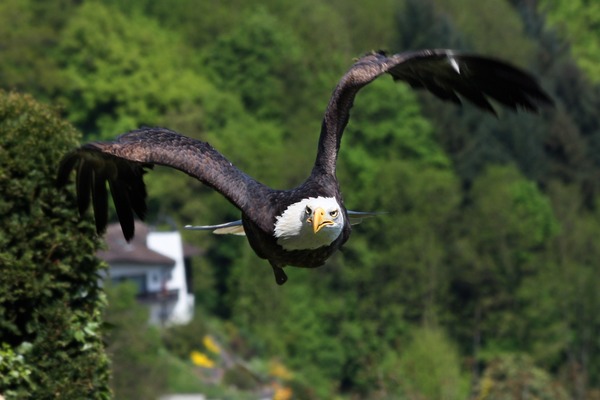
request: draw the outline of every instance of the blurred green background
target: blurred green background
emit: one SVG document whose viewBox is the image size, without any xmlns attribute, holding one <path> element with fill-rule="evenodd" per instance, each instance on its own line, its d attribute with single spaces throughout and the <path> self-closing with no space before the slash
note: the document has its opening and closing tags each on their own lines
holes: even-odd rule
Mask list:
<svg viewBox="0 0 600 400">
<path fill-rule="evenodd" d="M 319 270 L 287 269 L 290 281 L 281 287 L 274 284 L 269 264 L 255 256 L 244 239 L 185 232 L 185 240 L 206 251 L 195 263 L 196 318 L 188 327 L 146 328 L 143 309 L 130 302 L 131 290 L 111 288 L 106 318 L 115 325 L 106 338 L 114 372 L 111 384 L 117 399 L 133 398 L 150 388 L 153 393 L 200 391 L 222 398 L 255 398 L 258 389 L 274 384 L 279 398 L 400 399 L 600 399 L 600 232 L 600 120 L 600 3 L 588 0 L 352 0 L 192 1 L 73 1 L 5 0 L 0 3 L 0 87 L 27 94 L 53 108 L 83 134 L 83 141 L 111 138 L 142 125 L 160 125 L 208 142 L 244 171 L 276 189 L 296 186 L 307 176 L 314 160 L 322 115 L 335 84 L 357 56 L 374 49 L 396 52 L 427 47 L 447 47 L 499 57 L 534 73 L 556 102 L 555 108 L 532 116 L 499 110 L 499 119 L 468 105 L 456 107 L 382 77 L 359 93 L 342 145 L 337 172 L 348 209 L 389 212 L 357 226 L 344 249 Z M 149 190 L 149 223 L 210 224 L 239 219 L 239 213 L 219 195 L 182 174 L 159 167 L 146 178 Z M 189 355 L 206 351 L 206 334 L 240 361 L 217 382 L 209 381 Z M 211 354 L 217 365 L 222 354 Z"/>
</svg>

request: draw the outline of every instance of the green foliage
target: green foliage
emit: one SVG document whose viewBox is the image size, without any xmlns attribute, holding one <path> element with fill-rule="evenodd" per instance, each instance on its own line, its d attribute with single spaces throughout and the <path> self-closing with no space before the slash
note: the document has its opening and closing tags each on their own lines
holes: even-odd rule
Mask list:
<svg viewBox="0 0 600 400">
<path fill-rule="evenodd" d="M 547 372 L 537 367 L 527 356 L 517 355 L 504 355 L 491 362 L 486 369 L 482 378 L 479 384 L 479 389 L 477 395 L 477 399 L 484 400 L 499 400 L 528 399 L 551 400 L 565 400 L 571 398 L 562 387 L 554 382 Z"/>
<path fill-rule="evenodd" d="M 31 348 L 31 344 L 27 342 L 23 342 L 16 350 L 12 348 L 6 343 L 2 343 L 2 347 L 0 350 L 0 387 L 3 395 L 11 397 L 25 396 L 34 389 L 34 385 L 30 379 L 32 373 L 32 369 L 25 361 L 25 355 Z"/>
<path fill-rule="evenodd" d="M 215 43 L 213 49 L 206 56 L 207 65 L 216 73 L 221 87 L 239 93 L 246 109 L 260 118 L 282 120 L 286 114 L 297 106 L 298 99 L 294 96 L 289 96 L 289 92 L 299 92 L 301 87 L 305 85 L 308 78 L 302 64 L 300 48 L 291 30 L 272 16 L 262 7 L 248 14 L 240 25 L 229 34 L 221 36 Z"/>
<path fill-rule="evenodd" d="M 105 317 L 106 322 L 112 326 L 106 337 L 107 349 L 112 361 L 112 375 L 111 386 L 116 398 L 125 399 L 151 398 L 166 392 L 167 384 L 167 365 L 161 343 L 160 336 L 157 328 L 148 325 L 148 313 L 145 307 L 137 302 L 135 296 L 137 289 L 134 284 L 125 283 L 107 288 L 107 292 L 109 303 Z M 133 381 L 132 376 L 136 377 Z"/>
<path fill-rule="evenodd" d="M 578 64 L 588 75 L 592 81 L 600 82 L 600 44 L 597 39 L 600 32 L 600 6 L 597 2 L 586 0 L 562 1 L 555 1 L 541 0 L 538 6 L 542 12 L 546 13 L 549 24 L 557 28 L 561 35 L 569 39 L 572 47 L 572 51 L 576 59 Z"/>
<path fill-rule="evenodd" d="M 394 20 L 399 8 L 402 6 L 403 1 L 387 0 L 383 0 L 378 3 L 376 7 L 365 7 L 365 3 L 360 0 L 336 0 L 330 2 L 333 9 L 331 13 L 339 14 L 343 21 L 345 30 L 350 34 L 349 45 L 353 53 L 358 53 L 380 49 L 392 50 L 388 48 L 393 39 L 395 33 L 396 25 Z"/>
<path fill-rule="evenodd" d="M 574 186 L 555 183 L 550 187 L 554 208 L 563 225 L 560 233 L 553 239 L 546 266 L 537 280 L 529 279 L 522 295 L 533 302 L 526 315 L 531 321 L 531 330 L 527 333 L 532 336 L 532 354 L 540 365 L 562 369 L 564 374 L 570 374 L 571 378 L 567 380 L 567 386 L 574 394 L 579 395 L 588 387 L 598 387 L 600 376 L 597 358 L 599 344 L 595 332 L 600 325 L 600 320 L 596 311 L 600 304 L 600 298 L 596 289 L 600 283 L 595 261 L 598 256 L 595 240 L 598 234 L 598 209 L 590 210 L 585 207 L 584 199 Z"/>
<path fill-rule="evenodd" d="M 396 20 L 396 33 L 392 40 L 394 47 L 413 49 L 434 47 L 466 49 L 465 40 L 449 18 L 445 15 L 435 6 L 436 2 L 433 0 L 405 0 L 400 10 L 395 16 Z"/>
<path fill-rule="evenodd" d="M 2 45 L 0 49 L 0 59 L 5 60 L 0 65 L 0 87 L 7 89 L 25 91 L 47 99 L 63 85 L 60 70 L 52 57 L 52 46 L 47 45 L 58 40 L 58 27 L 69 16 L 73 6 L 69 0 L 63 0 L 51 2 L 40 2 L 33 0 L 5 0 L 0 5 L 0 37 L 2 37 Z"/>
<path fill-rule="evenodd" d="M 467 344 L 467 338 L 475 338 L 475 356 L 485 358 L 494 357 L 498 352 L 515 351 L 526 344 L 518 333 L 526 322 L 517 317 L 528 304 L 517 301 L 517 290 L 527 276 L 537 276 L 544 268 L 544 261 L 540 258 L 558 232 L 558 224 L 548 198 L 522 176 L 513 167 L 499 166 L 490 168 L 475 181 L 470 192 L 471 207 L 463 214 L 468 233 L 457 241 L 453 258 L 458 268 L 452 276 L 453 304 L 454 312 L 458 318 L 452 330 L 463 337 L 463 342 Z"/>
<path fill-rule="evenodd" d="M 468 379 L 461 370 L 459 353 L 450 340 L 439 328 L 417 328 L 413 333 L 409 343 L 399 349 L 399 355 L 391 353 L 386 361 L 385 374 L 387 391 L 408 399 L 463 399 L 468 397 Z"/>
<path fill-rule="evenodd" d="M 345 323 L 339 320 L 343 313 L 343 301 L 332 301 L 321 296 L 319 291 L 309 287 L 304 283 L 285 293 L 284 305 L 287 318 L 283 319 L 281 324 L 274 333 L 279 333 L 279 337 L 286 338 L 282 354 L 286 354 L 286 362 L 292 370 L 298 372 L 296 379 L 309 387 L 317 398 L 329 398 L 333 396 L 335 384 L 343 370 L 344 366 L 348 361 L 345 347 L 342 338 L 341 325 Z M 300 281 L 304 281 L 301 276 L 293 277 Z"/>
<path fill-rule="evenodd" d="M 202 349 L 202 339 L 208 332 L 207 324 L 203 315 L 197 315 L 189 324 L 173 326 L 163 332 L 163 342 L 168 350 L 173 354 L 177 356 L 181 359 L 188 359 L 192 351 Z"/>
<path fill-rule="evenodd" d="M 508 60 L 517 65 L 528 65 L 531 60 L 535 43 L 529 38 L 524 35 L 524 22 L 508 1 L 484 2 L 473 0 L 450 0 L 446 1 L 436 1 L 435 6 L 440 12 L 448 15 L 453 22 L 454 26 L 458 27 L 465 38 L 470 44 L 474 51 Z M 469 12 L 464 11 L 469 8 Z"/>
<path fill-rule="evenodd" d="M 102 344 L 100 312 L 104 305 L 103 291 L 98 287 L 97 272 L 102 266 L 93 255 L 98 246 L 91 223 L 79 220 L 74 199 L 55 188 L 55 169 L 62 154 L 77 144 L 78 134 L 70 125 L 58 118 L 52 110 L 37 103 L 31 97 L 0 92 L 0 190 L 3 194 L 0 204 L 0 311 L 0 342 L 10 361 L 12 351 L 20 361 L 17 370 L 27 374 L 0 388 L 0 392 L 11 391 L 34 398 L 108 398 L 108 365 Z"/>
<path fill-rule="evenodd" d="M 474 222 L 473 228 L 482 246 L 503 246 L 496 240 L 502 237 L 512 251 L 518 252 L 520 248 L 524 250 L 534 249 L 544 244 L 558 232 L 558 224 L 555 218 L 549 199 L 541 193 L 534 183 L 523 178 L 514 167 L 506 166 L 488 167 L 483 175 L 474 182 L 470 193 L 474 206 L 472 210 L 474 214 L 469 216 Z"/>
<path fill-rule="evenodd" d="M 95 2 L 10 0 L 0 3 L 0 82 L 62 106 L 66 116 L 90 137 L 109 138 L 140 125 L 162 125 L 211 143 L 238 167 L 273 187 L 291 187 L 306 177 L 314 157 L 322 113 L 336 80 L 359 54 L 374 49 L 397 51 L 427 47 L 449 47 L 491 54 L 533 71 L 556 99 L 557 108 L 540 116 L 514 116 L 501 111 L 498 120 L 470 106 L 451 106 L 382 77 L 359 93 L 342 146 L 338 171 L 346 204 L 351 209 L 389 212 L 358 225 L 343 251 L 318 270 L 289 270 L 290 282 L 284 287 L 275 286 L 269 265 L 256 257 L 243 239 L 186 232 L 186 240 L 207 251 L 193 266 L 199 311 L 193 324 L 159 332 L 145 325 L 145 315 L 126 288 L 116 290 L 106 319 L 117 324 L 108 337 L 115 374 L 113 386 L 118 397 L 137 398 L 168 390 L 197 390 L 219 398 L 257 397 L 237 390 L 198 382 L 188 357 L 205 333 L 215 334 L 265 377 L 270 360 L 277 359 L 293 370 L 293 377 L 284 379 L 297 398 L 466 398 L 464 365 L 471 365 L 476 394 L 482 398 L 509 398 L 515 389 L 540 398 L 552 398 L 553 378 L 562 379 L 572 398 L 583 399 L 600 386 L 600 352 L 596 332 L 600 329 L 597 260 L 600 130 L 600 92 L 594 84 L 597 67 L 596 6 L 582 0 L 536 2 L 514 0 L 505 2 L 419 0 L 381 1 L 374 7 L 355 0 L 265 0 L 259 4 L 237 0 L 168 2 L 144 0 Z M 52 190 L 52 179 L 59 156 L 78 142 L 73 129 L 27 97 L 2 95 L 5 113 L 1 115 L 0 198 L 0 289 L 0 315 L 0 394 L 54 398 L 106 397 L 107 365 L 99 338 L 102 294 L 91 277 L 97 270 L 92 226 L 75 215 L 72 196 Z M 182 174 L 158 168 L 148 176 L 150 221 L 207 224 L 239 219 L 239 212 L 216 193 Z M 249 388 L 254 385 L 240 369 L 226 373 L 230 381 Z M 561 37 L 545 28 L 543 10 Z"/>
<path fill-rule="evenodd" d="M 225 299 L 230 306 L 232 320 L 239 326 L 242 331 L 247 331 L 254 334 L 261 330 L 260 337 L 275 355 L 283 350 L 284 342 L 277 340 L 278 332 L 278 321 L 286 313 L 285 302 L 285 292 L 281 287 L 273 285 L 274 280 L 271 268 L 265 261 L 257 258 L 248 245 L 244 243 L 237 255 L 232 261 L 231 270 L 227 280 L 227 293 Z"/>
<path fill-rule="evenodd" d="M 211 388 L 201 382 L 197 377 L 197 372 L 192 368 L 191 368 L 189 363 L 178 357 L 167 354 L 167 364 L 165 368 L 167 374 L 168 388 L 169 393 L 201 393 L 213 396 L 210 392 Z M 220 392 L 217 396 L 221 396 Z"/>
<path fill-rule="evenodd" d="M 177 109 L 195 101 L 210 85 L 193 70 L 194 63 L 191 51 L 184 46 L 178 35 L 162 29 L 155 21 L 138 15 L 127 18 L 116 10 L 110 9 L 97 2 L 86 2 L 79 7 L 61 34 L 61 40 L 57 50 L 57 58 L 62 68 L 66 82 L 62 95 L 69 119 L 85 129 L 88 134 L 92 133 L 110 139 L 118 133 L 144 125 L 156 125 L 160 115 L 171 109 Z"/>
</svg>

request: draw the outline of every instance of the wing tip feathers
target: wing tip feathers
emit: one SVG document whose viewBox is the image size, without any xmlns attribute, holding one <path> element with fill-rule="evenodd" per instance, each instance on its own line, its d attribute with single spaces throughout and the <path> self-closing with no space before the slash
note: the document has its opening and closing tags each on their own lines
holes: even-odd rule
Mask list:
<svg viewBox="0 0 600 400">
<path fill-rule="evenodd" d="M 108 192 L 106 186 L 107 181 L 124 237 L 129 242 L 135 235 L 134 213 L 141 221 L 145 218 L 147 210 L 146 199 L 147 195 L 145 185 L 143 181 L 144 166 L 134 163 L 122 162 L 118 159 L 105 154 L 95 143 L 91 142 L 86 144 L 64 156 L 59 165 L 55 183 L 58 188 L 68 185 L 70 173 L 75 170 L 76 174 L 75 181 L 76 187 L 77 207 L 81 217 L 85 214 L 91 203 L 93 205 L 95 228 L 98 235 L 104 235 L 108 222 Z M 99 153 L 104 156 L 97 160 L 86 159 L 86 155 L 90 152 Z M 108 174 L 107 170 L 115 170 L 115 173 Z M 107 163 L 113 163 L 113 165 L 107 167 Z"/>
</svg>

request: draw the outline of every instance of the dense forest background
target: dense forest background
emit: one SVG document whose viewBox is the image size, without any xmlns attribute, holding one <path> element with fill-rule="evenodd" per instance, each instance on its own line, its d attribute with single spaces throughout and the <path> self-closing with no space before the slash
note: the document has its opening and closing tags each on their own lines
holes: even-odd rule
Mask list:
<svg viewBox="0 0 600 400">
<path fill-rule="evenodd" d="M 458 108 L 383 77 L 359 93 L 341 150 L 338 173 L 348 209 L 389 212 L 358 226 L 343 251 L 317 270 L 288 269 L 289 282 L 281 288 L 274 283 L 269 265 L 255 256 L 244 239 L 186 232 L 185 240 L 206 251 L 194 264 L 196 316 L 189 326 L 160 329 L 145 326 L 144 309 L 136 306 L 129 288 L 111 288 L 105 318 L 113 327 L 105 334 L 113 370 L 112 386 L 117 399 L 136 398 L 173 391 L 199 391 L 223 398 L 253 398 L 267 386 L 280 398 L 466 399 L 479 398 L 600 399 L 600 208 L 600 4 L 590 0 L 382 0 L 369 4 L 359 0 L 209 1 L 76 1 L 6 0 L 0 3 L 0 87 L 28 94 L 53 107 L 82 133 L 84 140 L 110 138 L 141 125 L 161 125 L 211 143 L 242 170 L 277 189 L 299 184 L 312 167 L 322 115 L 332 89 L 355 57 L 371 50 L 401 51 L 426 47 L 449 47 L 503 58 L 534 73 L 555 100 L 555 107 L 533 116 L 500 111 L 498 119 L 468 105 Z M 239 219 L 239 213 L 220 196 L 185 175 L 158 168 L 146 177 L 150 195 L 149 223 L 207 224 Z M 208 372 L 218 367 L 225 372 L 218 380 Z"/>
</svg>

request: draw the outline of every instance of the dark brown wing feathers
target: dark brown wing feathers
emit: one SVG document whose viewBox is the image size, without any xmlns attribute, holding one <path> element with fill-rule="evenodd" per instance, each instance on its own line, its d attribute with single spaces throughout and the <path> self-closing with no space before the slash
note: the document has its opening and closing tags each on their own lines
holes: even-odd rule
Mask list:
<svg viewBox="0 0 600 400">
<path fill-rule="evenodd" d="M 97 230 L 100 234 L 106 229 L 108 210 L 108 195 L 106 184 L 108 183 L 115 207 L 125 238 L 130 241 L 134 234 L 134 216 L 144 219 L 146 212 L 146 190 L 143 178 L 146 169 L 156 164 L 163 165 L 178 169 L 196 178 L 218 191 L 242 210 L 251 205 L 248 199 L 252 191 L 258 198 L 264 198 L 265 187 L 241 172 L 207 143 L 182 136 L 175 132 L 161 128 L 143 128 L 123 135 L 112 142 L 94 142 L 86 144 L 65 156 L 59 167 L 57 181 L 58 185 L 65 185 L 71 171 L 76 170 L 76 187 L 79 211 L 83 214 L 92 202 Z"/>
<path fill-rule="evenodd" d="M 461 97 L 488 112 L 497 114 L 489 99 L 492 99 L 513 110 L 521 109 L 535 113 L 541 104 L 553 104 L 551 100 L 538 83 L 535 78 L 520 69 L 500 60 L 482 56 L 458 53 L 451 50 L 437 49 L 400 53 L 389 57 L 381 52 L 368 54 L 358 60 L 342 78 L 334 90 L 324 117 L 314 173 L 335 174 L 336 161 L 342 134 L 349 119 L 349 115 L 355 96 L 360 89 L 381 75 L 388 73 L 397 81 L 405 81 L 413 87 L 427 90 L 442 100 L 462 104 Z"/>
<path fill-rule="evenodd" d="M 527 73 L 500 60 L 481 56 L 456 53 L 446 50 L 430 50 L 412 53 L 407 53 L 392 57 L 396 57 L 407 60 L 397 64 L 388 71 L 396 80 L 404 80 L 414 87 L 428 90 L 441 99 L 461 103 L 458 94 L 482 109 L 495 114 L 495 110 L 487 99 L 488 97 L 513 110 L 520 108 L 533 112 L 537 111 L 539 107 L 538 103 L 552 104 L 551 99 L 547 96 L 533 77 Z"/>
<path fill-rule="evenodd" d="M 110 188 L 114 204 L 125 238 L 130 241 L 134 234 L 134 212 L 140 219 L 144 219 L 146 212 L 146 191 L 143 177 L 145 165 L 130 162 L 101 152 L 97 143 L 89 143 L 65 156 L 59 166 L 57 182 L 59 186 L 65 185 L 71 172 L 74 168 L 76 172 L 76 187 L 78 207 L 80 214 L 84 213 L 92 202 L 95 218 L 96 228 L 99 234 L 105 231 L 108 218 L 108 200 L 107 181 Z"/>
</svg>

